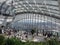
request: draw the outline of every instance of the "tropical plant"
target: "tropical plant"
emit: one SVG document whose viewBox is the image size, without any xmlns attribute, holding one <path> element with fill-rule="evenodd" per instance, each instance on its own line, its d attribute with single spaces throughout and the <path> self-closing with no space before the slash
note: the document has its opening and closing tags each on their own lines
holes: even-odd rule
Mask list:
<svg viewBox="0 0 60 45">
<path fill-rule="evenodd" d="M 3 45 L 4 43 L 5 37 L 1 35 L 0 36 L 0 45 Z"/>
<path fill-rule="evenodd" d="M 20 44 L 21 41 L 19 39 L 15 38 L 8 38 L 7 40 L 6 38 L 5 45 L 20 45 L 21 43 Z"/>
<path fill-rule="evenodd" d="M 16 38 L 9 38 L 5 39 L 5 37 L 1 35 L 0 36 L 0 45 L 60 45 L 60 43 L 57 39 L 53 39 L 47 40 L 44 42 L 33 42 L 29 41 L 25 42 L 20 41 L 20 39 Z"/>
</svg>

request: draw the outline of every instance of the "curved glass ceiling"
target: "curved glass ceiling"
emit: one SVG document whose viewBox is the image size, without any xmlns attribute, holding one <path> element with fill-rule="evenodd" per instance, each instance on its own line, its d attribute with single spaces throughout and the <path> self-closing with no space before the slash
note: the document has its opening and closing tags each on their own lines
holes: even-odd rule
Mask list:
<svg viewBox="0 0 60 45">
<path fill-rule="evenodd" d="M 46 30 L 59 30 L 60 29 L 60 25 L 52 22 L 46 21 L 41 20 L 43 21 L 35 19 L 24 19 L 19 21 L 18 21 L 12 24 L 12 27 L 19 30 L 19 29 L 23 30 L 21 29 L 25 30 L 29 30 L 35 28 L 43 30 L 43 29 Z"/>
<path fill-rule="evenodd" d="M 57 0 L 5 0 L 1 2 L 0 3 L 0 8 L 2 15 L 3 13 L 6 14 L 10 14 L 11 15 L 16 14 L 22 12 L 40 12 L 44 14 L 47 13 L 45 14 L 55 15 L 60 17 L 59 14 L 60 16 L 59 4 Z"/>
<path fill-rule="evenodd" d="M 58 3 L 58 0 L 2 0 L 0 1 L 0 14 L 1 14 L 0 17 L 1 19 L 0 19 L 0 24 L 7 24 L 5 22 L 11 22 L 13 20 L 14 14 L 15 16 L 24 14 L 23 15 L 29 15 L 30 13 L 31 15 L 35 13 L 37 13 L 36 15 L 38 16 L 39 15 L 41 16 L 42 15 L 43 19 L 42 20 L 44 21 L 44 18 L 45 18 L 45 21 L 46 19 L 49 19 L 46 21 L 52 22 L 58 24 L 58 25 L 60 24 L 60 9 L 59 9 L 59 3 Z M 18 20 L 18 17 L 15 18 L 15 20 L 14 21 Z M 20 16 L 20 17 L 22 19 L 24 16 Z M 4 15 L 1 17 L 1 15 Z M 8 17 L 6 17 L 7 15 Z M 26 13 L 26 12 L 28 12 Z M 27 14 L 27 13 L 29 13 Z M 31 14 L 31 13 L 33 13 Z M 40 13 L 38 14 L 38 13 Z M 25 14 L 24 13 L 25 13 Z M 41 18 L 41 17 L 40 18 Z M 51 21 L 52 20 L 52 21 Z"/>
<path fill-rule="evenodd" d="M 45 16 L 37 14 L 25 13 L 27 14 L 21 14 L 16 16 L 14 21 L 12 22 L 11 27 L 12 27 L 19 30 L 21 29 L 22 30 L 29 30 L 33 28 L 41 29 L 42 31 L 42 29 L 47 30 L 59 30 L 60 28 L 60 20 L 59 20 L 55 18 Z"/>
</svg>

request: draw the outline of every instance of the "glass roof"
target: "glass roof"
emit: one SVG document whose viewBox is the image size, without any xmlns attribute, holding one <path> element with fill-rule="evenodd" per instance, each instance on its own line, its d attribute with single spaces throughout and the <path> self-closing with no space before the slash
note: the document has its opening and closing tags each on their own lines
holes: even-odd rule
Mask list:
<svg viewBox="0 0 60 45">
<path fill-rule="evenodd" d="M 43 21 L 36 19 L 31 20 L 33 19 L 23 19 L 23 20 L 15 22 L 14 24 L 13 22 L 13 29 L 15 27 L 17 29 L 24 29 L 24 30 L 28 28 L 29 29 L 36 28 L 41 29 L 45 29 L 54 30 L 52 29 L 56 30 L 58 29 L 59 30 L 60 29 L 60 25 L 58 24 L 53 23 L 48 21 L 45 21 L 41 20 Z M 52 26 L 52 27 L 51 28 L 51 26 Z"/>
<path fill-rule="evenodd" d="M 44 14 L 45 12 L 47 14 L 59 16 L 60 15 L 59 11 L 60 13 L 58 1 L 56 0 L 2 0 L 4 1 L 0 2 L 0 7 L 1 5 L 0 9 L 2 14 L 4 13 L 5 14 L 10 14 L 11 15 L 22 12 L 29 12 L 27 11 L 32 12 L 40 12 Z"/>
<path fill-rule="evenodd" d="M 28 12 L 34 13 L 32 12 L 39 13 L 42 15 L 47 15 L 59 17 L 60 20 L 60 15 L 59 4 L 57 0 L 1 0 L 0 3 L 0 14 L 5 16 L 0 16 L 0 20 L 1 24 L 4 24 L 2 22 L 6 21 L 9 22 L 9 20 L 12 21 L 14 15 L 18 15 L 23 12 L 24 13 L 25 12 L 29 13 Z M 59 22 L 60 23 L 59 19 L 58 21 L 57 19 L 57 24 Z M 8 16 L 12 16 L 10 17 L 4 17 L 8 15 Z M 7 20 L 5 20 L 5 19 L 6 19 Z"/>
</svg>

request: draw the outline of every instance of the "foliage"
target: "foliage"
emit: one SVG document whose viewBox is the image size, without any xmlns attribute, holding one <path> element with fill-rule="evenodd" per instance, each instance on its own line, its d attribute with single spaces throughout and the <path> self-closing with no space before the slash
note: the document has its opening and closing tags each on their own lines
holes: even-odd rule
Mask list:
<svg viewBox="0 0 60 45">
<path fill-rule="evenodd" d="M 60 45 L 59 41 L 56 39 L 52 39 L 47 41 L 48 45 Z"/>
<path fill-rule="evenodd" d="M 8 38 L 5 45 L 60 45 L 58 41 L 54 39 L 48 40 L 45 42 L 28 42 L 30 41 L 26 42 L 21 42 L 19 39 L 13 38 L 9 39 Z"/>
<path fill-rule="evenodd" d="M 1 35 L 0 36 L 0 45 L 3 45 L 4 43 L 5 37 Z"/>
<path fill-rule="evenodd" d="M 2 36 L 0 36 L 0 45 L 60 45 L 59 41 L 56 39 L 47 40 L 46 42 L 33 42 L 29 41 L 25 42 L 21 42 L 20 39 L 16 38 L 8 38 L 6 39 Z"/>
<path fill-rule="evenodd" d="M 5 45 L 20 45 L 20 41 L 21 42 L 19 39 L 15 38 L 8 38 L 7 40 L 6 38 Z"/>
</svg>

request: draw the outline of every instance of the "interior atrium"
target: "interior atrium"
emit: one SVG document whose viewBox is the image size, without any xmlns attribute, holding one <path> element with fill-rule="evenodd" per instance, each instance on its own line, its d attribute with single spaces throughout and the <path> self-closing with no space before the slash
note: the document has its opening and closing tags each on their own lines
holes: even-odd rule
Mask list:
<svg viewBox="0 0 60 45">
<path fill-rule="evenodd" d="M 8 35 L 8 37 L 16 36 L 16 37 L 20 38 L 26 36 L 24 35 L 25 33 L 27 37 L 28 35 L 28 39 L 30 39 L 32 34 L 31 34 L 33 30 L 33 32 L 35 36 L 35 40 L 36 38 L 37 40 L 36 35 L 37 37 L 41 36 L 42 37 L 38 38 L 39 39 L 43 37 L 44 38 L 47 36 L 44 34 L 47 34 L 49 38 L 50 37 L 49 34 L 52 36 L 52 35 L 55 36 L 60 37 L 60 0 L 0 0 L 0 34 L 4 34 Z M 42 39 L 38 41 L 44 40 Z M 25 39 L 24 37 L 23 39 Z"/>
</svg>

